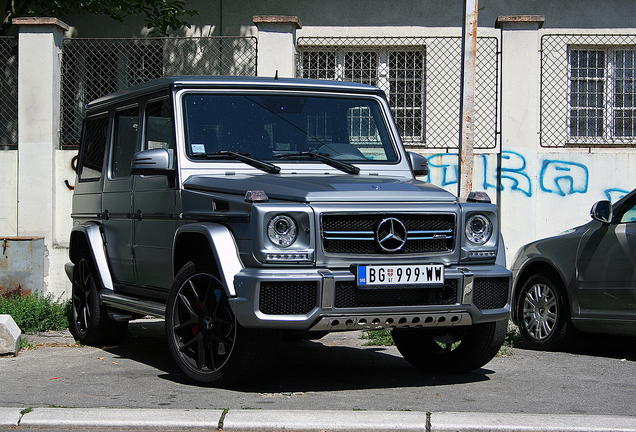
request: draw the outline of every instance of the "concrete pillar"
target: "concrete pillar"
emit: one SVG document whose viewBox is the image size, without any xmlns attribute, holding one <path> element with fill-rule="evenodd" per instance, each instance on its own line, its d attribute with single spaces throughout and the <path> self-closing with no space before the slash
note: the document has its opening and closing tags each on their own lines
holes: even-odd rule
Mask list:
<svg viewBox="0 0 636 432">
<path fill-rule="evenodd" d="M 280 77 L 296 77 L 296 30 L 303 27 L 298 17 L 292 16 L 283 16 L 261 15 L 253 17 L 253 21 L 258 29 L 258 42 L 257 75 L 267 77 L 273 77 L 277 75 Z"/>
<path fill-rule="evenodd" d="M 13 23 L 18 26 L 18 153 L 17 176 L 17 237 L 44 237 L 43 265 L 45 282 L 50 274 L 54 238 L 56 175 L 56 151 L 59 147 L 60 98 L 61 90 L 61 60 L 63 35 L 69 28 L 65 23 L 53 18 L 28 17 L 14 19 Z"/>
<path fill-rule="evenodd" d="M 544 16 L 528 15 L 519 16 L 501 16 L 497 18 L 495 26 L 501 29 L 502 61 L 502 93 L 501 98 L 502 168 L 504 172 L 502 178 L 501 211 L 502 231 L 508 234 L 505 238 L 508 262 L 520 246 L 536 239 L 536 199 L 537 185 L 540 114 L 540 42 L 539 31 L 545 20 Z M 525 161 L 525 168 L 522 174 L 530 178 L 515 178 L 516 173 L 506 176 L 506 169 L 514 171 L 519 168 L 520 161 Z M 528 181 L 524 193 L 514 189 L 516 181 Z"/>
<path fill-rule="evenodd" d="M 60 64 L 64 31 L 69 29 L 68 25 L 54 18 L 27 17 L 14 19 L 13 23 L 19 27 L 18 89 L 18 236 L 42 236 L 50 243 L 53 231 L 54 175 L 54 152 L 59 146 L 59 123 L 61 80 L 61 69 Z"/>
</svg>

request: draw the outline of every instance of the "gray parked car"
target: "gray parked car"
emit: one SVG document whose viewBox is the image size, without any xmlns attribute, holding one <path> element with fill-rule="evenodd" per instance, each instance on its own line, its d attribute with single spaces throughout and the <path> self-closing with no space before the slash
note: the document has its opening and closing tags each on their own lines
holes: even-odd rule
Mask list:
<svg viewBox="0 0 636 432">
<path fill-rule="evenodd" d="M 73 335 L 85 344 L 114 344 L 124 336 L 128 320 L 145 315 L 165 317 L 169 350 L 185 376 L 197 382 L 225 386 L 253 379 L 271 361 L 281 334 L 312 338 L 336 331 L 391 328 L 396 345 L 409 362 L 426 371 L 462 372 L 482 367 L 497 353 L 506 333 L 511 275 L 506 267 L 496 208 L 483 194 L 475 194 L 464 204 L 447 191 L 414 178 L 428 173 L 426 158 L 404 150 L 383 91 L 361 84 L 293 79 L 219 77 L 175 77 L 159 79 L 97 99 L 87 105 L 73 199 L 70 261 L 65 268 L 72 283 Z"/>
<path fill-rule="evenodd" d="M 522 337 L 533 348 L 550 350 L 563 348 L 574 341 L 578 332 L 636 336 L 636 189 L 613 205 L 608 201 L 597 202 L 591 209 L 592 221 L 582 226 L 567 231 L 557 236 L 533 242 L 521 248 L 517 253 L 512 266 L 513 276 L 513 296 L 512 319 L 519 326 Z"/>
</svg>

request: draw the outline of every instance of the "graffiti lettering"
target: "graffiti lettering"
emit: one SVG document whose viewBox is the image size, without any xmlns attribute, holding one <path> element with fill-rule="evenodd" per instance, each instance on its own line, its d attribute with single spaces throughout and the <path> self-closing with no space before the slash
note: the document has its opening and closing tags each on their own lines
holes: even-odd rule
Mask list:
<svg viewBox="0 0 636 432">
<path fill-rule="evenodd" d="M 532 183 L 530 177 L 524 172 L 526 169 L 526 162 L 524 157 L 517 153 L 509 151 L 503 151 L 502 155 L 501 180 L 502 178 L 501 191 L 505 190 L 505 183 L 510 185 L 510 191 L 520 191 L 530 198 L 532 195 Z M 483 186 L 485 190 L 492 188 L 496 189 L 496 169 L 490 169 L 487 155 L 481 154 L 484 168 L 484 181 Z"/>
<path fill-rule="evenodd" d="M 590 172 L 586 165 L 577 162 L 561 160 L 543 159 L 541 163 L 541 168 L 538 178 L 540 190 L 545 193 L 563 196 L 588 193 Z M 519 192 L 528 197 L 533 197 L 533 179 L 528 173 L 526 158 L 521 154 L 511 151 L 503 151 L 501 157 L 501 191 L 508 189 L 511 192 Z M 428 156 L 430 170 L 428 181 L 444 187 L 450 185 L 458 183 L 458 154 L 443 153 Z M 497 189 L 497 168 L 494 155 L 480 154 L 483 171 L 483 179 L 482 184 L 483 190 Z M 604 190 L 605 196 L 612 202 L 616 202 L 630 191 L 619 188 L 609 188 Z"/>
<path fill-rule="evenodd" d="M 614 203 L 622 198 L 630 192 L 622 189 L 612 188 L 611 188 L 604 191 L 607 198 L 610 202 Z"/>
<path fill-rule="evenodd" d="M 441 169 L 441 181 L 438 183 L 442 186 L 445 186 L 458 183 L 458 154 L 448 154 L 444 153 L 442 154 L 435 154 L 428 157 L 429 167 L 431 170 L 436 169 Z M 431 175 L 429 172 L 429 180 L 431 179 Z"/>
<path fill-rule="evenodd" d="M 558 194 L 562 196 L 577 193 L 586 193 L 588 188 L 589 175 L 587 167 L 583 164 L 572 162 L 553 160 L 544 160 L 540 175 L 540 186 L 542 191 Z"/>
</svg>

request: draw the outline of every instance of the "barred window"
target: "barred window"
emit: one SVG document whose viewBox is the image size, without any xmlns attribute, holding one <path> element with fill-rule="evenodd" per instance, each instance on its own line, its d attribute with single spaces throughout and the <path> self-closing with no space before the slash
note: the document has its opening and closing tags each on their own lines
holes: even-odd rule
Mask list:
<svg viewBox="0 0 636 432">
<path fill-rule="evenodd" d="M 583 143 L 601 139 L 605 143 L 612 143 L 617 140 L 632 139 L 636 138 L 636 92 L 634 81 L 636 74 L 636 50 L 621 48 L 601 48 L 571 47 L 569 51 L 570 68 L 569 73 L 569 97 L 570 109 L 569 132 L 571 140 L 575 143 Z"/>
<path fill-rule="evenodd" d="M 423 46 L 411 49 L 367 49 L 360 51 L 348 51 L 340 49 L 322 49 L 302 50 L 300 75 L 305 78 L 342 80 L 367 84 L 381 88 L 387 94 L 398 129 L 404 141 L 412 143 L 424 143 L 424 79 L 425 55 Z M 363 117 L 358 117 L 357 121 L 361 126 Z"/>
</svg>

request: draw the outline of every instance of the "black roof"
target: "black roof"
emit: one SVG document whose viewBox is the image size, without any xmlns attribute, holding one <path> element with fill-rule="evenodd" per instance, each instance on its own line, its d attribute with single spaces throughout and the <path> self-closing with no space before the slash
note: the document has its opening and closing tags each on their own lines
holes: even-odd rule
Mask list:
<svg viewBox="0 0 636 432">
<path fill-rule="evenodd" d="M 341 92 L 351 92 L 369 94 L 384 94 L 377 88 L 369 85 L 356 83 L 335 81 L 293 78 L 279 78 L 224 76 L 173 76 L 156 79 L 121 90 L 99 98 L 87 104 L 87 109 L 91 110 L 102 107 L 107 104 L 137 97 L 143 95 L 164 90 L 183 88 L 229 88 L 262 89 L 293 90 L 311 90 Z"/>
</svg>

